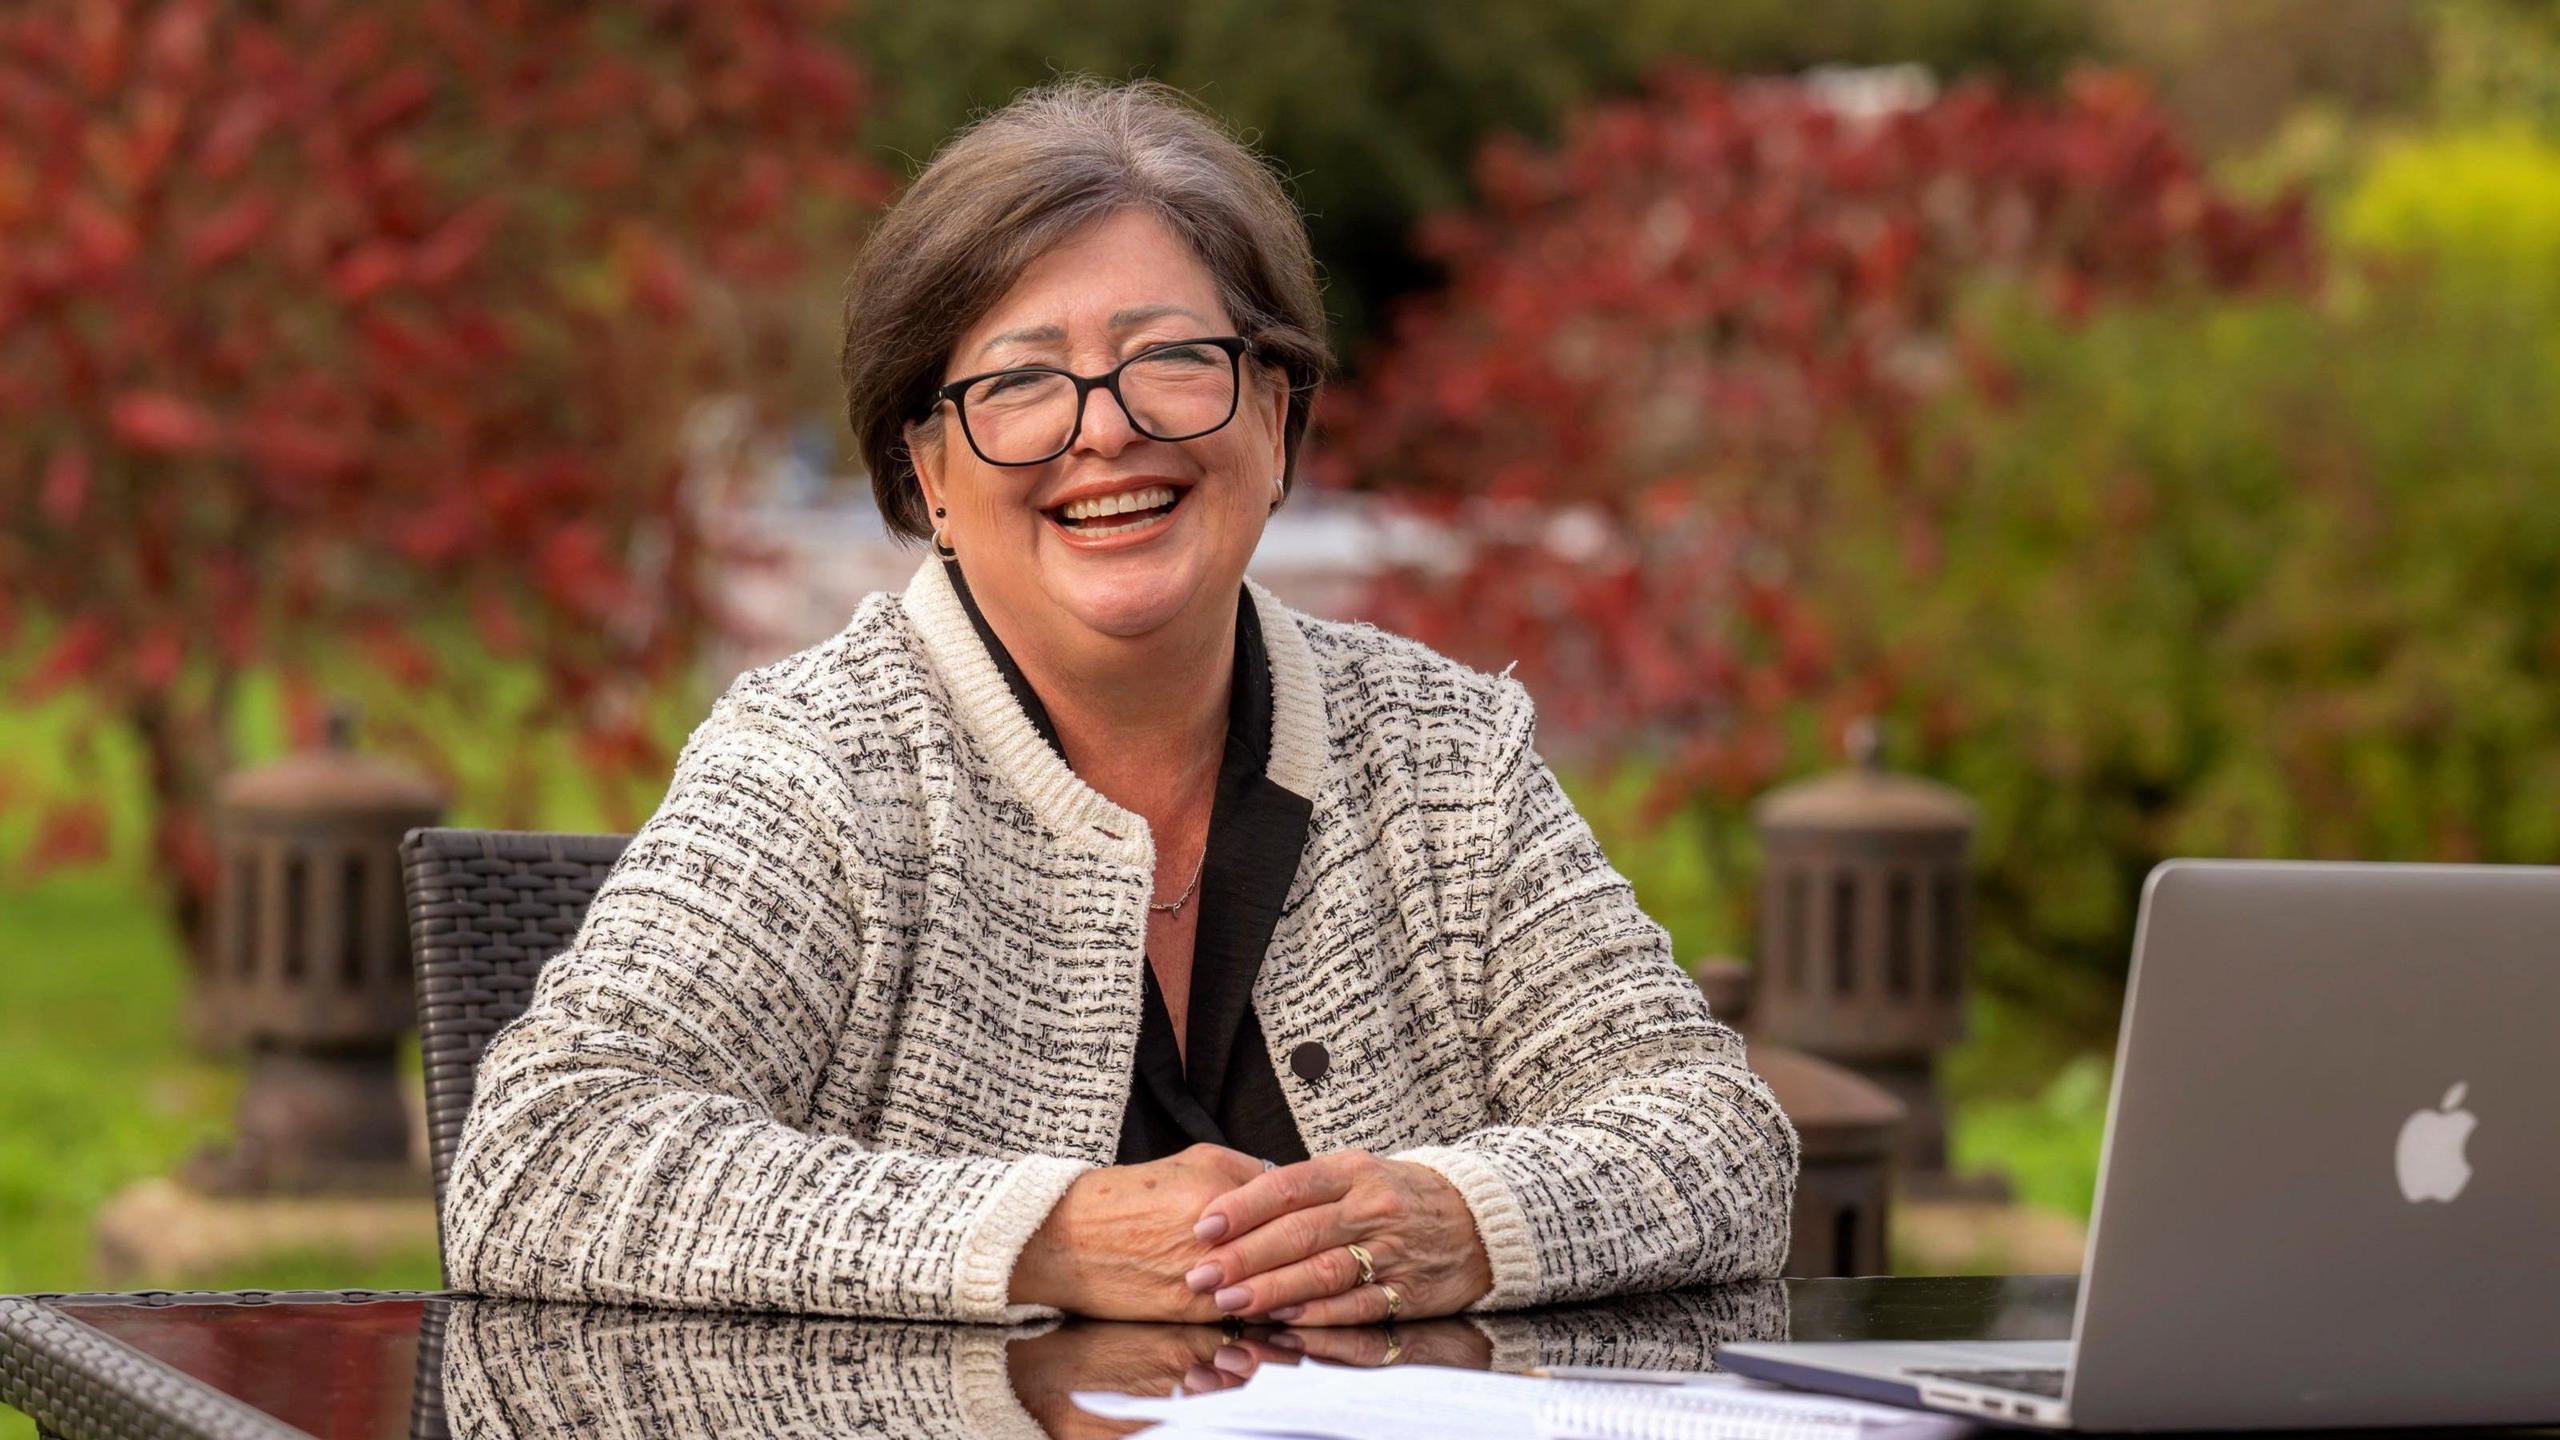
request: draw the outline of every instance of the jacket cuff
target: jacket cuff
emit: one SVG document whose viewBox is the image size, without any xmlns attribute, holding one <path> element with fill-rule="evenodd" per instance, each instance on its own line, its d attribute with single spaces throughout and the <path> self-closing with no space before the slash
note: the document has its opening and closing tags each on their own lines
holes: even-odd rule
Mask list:
<svg viewBox="0 0 2560 1440">
<path fill-rule="evenodd" d="M 1524 1318 L 1471 1311 L 1460 1317 L 1486 1338 L 1489 1348 L 1489 1371 L 1496 1374 L 1517 1375 L 1546 1364 L 1549 1360 L 1536 1327 Z"/>
<path fill-rule="evenodd" d="M 1022 1250 L 1072 1182 L 1093 1166 L 1085 1162 L 1033 1154 L 1017 1160 L 1000 1181 L 961 1243 L 955 1298 L 958 1320 L 1012 1324 L 1056 1316 L 1054 1307 L 1010 1304 L 1010 1277 Z"/>
<path fill-rule="evenodd" d="M 1008 1359 L 1009 1343 L 1047 1328 L 1037 1325 L 1018 1329 L 1002 1329 L 981 1326 L 957 1327 L 954 1356 L 954 1390 L 961 1415 L 971 1435 L 1002 1440 L 1047 1440 L 1047 1432 L 1023 1407 L 1011 1383 Z"/>
<path fill-rule="evenodd" d="M 1426 1166 L 1439 1174 L 1457 1190 L 1469 1208 L 1488 1259 L 1493 1280 L 1489 1292 L 1467 1308 L 1472 1311 L 1515 1309 L 1535 1304 L 1541 1287 L 1540 1266 L 1524 1212 L 1507 1181 L 1489 1161 L 1471 1150 L 1434 1145 L 1398 1152 L 1388 1158 Z"/>
</svg>

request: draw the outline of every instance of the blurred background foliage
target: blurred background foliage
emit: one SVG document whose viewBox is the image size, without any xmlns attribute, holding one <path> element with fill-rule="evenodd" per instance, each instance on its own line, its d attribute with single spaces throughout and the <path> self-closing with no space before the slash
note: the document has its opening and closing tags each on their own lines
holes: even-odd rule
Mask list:
<svg viewBox="0 0 2560 1440">
<path fill-rule="evenodd" d="M 2560 833 L 2560 285 L 2560 7 L 2533 0 L 1991 0 L 1884 6 L 1849 0 L 1490 0 L 1464 7 L 984 0 L 953 6 L 864 6 L 827 20 L 829 54 L 866 79 L 832 135 L 901 177 L 972 112 L 1060 70 L 1166 78 L 1261 139 L 1307 203 L 1349 371 L 1343 415 L 1417 376 L 1393 371 L 1397 313 L 1446 306 L 1453 272 L 1424 233 L 1485 214 L 1504 163 L 1561 151 L 1593 116 L 1714 77 L 1793 76 L 1814 65 L 1920 64 L 1943 86 L 1975 76 L 2026 113 L 2112 66 L 2116 99 L 2171 133 L 2209 194 L 2251 215 L 2301 194 L 2313 271 L 2276 285 L 2100 288 L 2069 306 L 2016 267 L 1962 267 L 1935 303 L 1953 381 L 1896 392 L 1897 443 L 1845 425 L 1788 462 L 1824 492 L 1768 569 L 1728 570 L 1762 589 L 1789 683 L 1745 706 L 1750 784 L 1836 764 L 1838 723 L 1855 709 L 1885 714 L 1895 762 L 1961 786 L 1981 804 L 1984 883 L 1974 1037 L 1948 1061 L 1959 1159 L 2004 1167 L 2037 1203 L 2086 1210 L 2132 906 L 2145 868 L 2174 853 L 2553 861 Z M 86 1284 L 85 1224 L 98 1199 L 218 1131 L 232 1080 L 176 1046 L 179 942 L 165 912 L 150 754 L 97 717 L 76 676 L 35 679 L 81 604 L 73 575 L 46 606 L 2 568 L 0 650 L 0 1054 L 0 1290 Z M 612 747 L 548 716 L 557 676 L 490 643 L 506 626 L 452 587 L 423 583 L 398 636 L 298 632 L 304 674 L 247 664 L 215 720 L 225 757 L 253 762 L 310 735 L 310 690 L 355 692 L 456 785 L 455 823 L 623 829 L 664 781 L 630 757 L 672 752 L 704 701 L 670 673 L 610 716 Z M 1559 725 L 1552 747 L 1607 846 L 1688 959 L 1750 946 L 1748 796 L 1648 730 L 1578 736 Z M 819 263 L 756 303 L 757 368 L 777 373 L 767 400 L 827 419 L 835 266 Z M 44 469 L 0 442 L 0 510 L 18 541 L 46 504 Z M 32 222 L 36 158 L 0 135 L 0 247 Z M 319 574 L 363 577 L 391 539 L 342 527 Z M 471 683 L 428 700 L 409 679 L 418 666 Z M 418 1283 L 424 1260 L 393 1273 L 336 1279 Z M 1588 474 L 1530 484 L 1588 495 Z"/>
<path fill-rule="evenodd" d="M 2150 865 L 2173 854 L 2548 862 L 2560 854 L 2560 439 L 2560 355 L 2552 311 L 2467 292 L 2456 268 L 2378 276 L 2315 296 L 2108 310 L 2069 330 L 2012 312 L 2000 329 L 2017 388 L 2006 404 L 1959 398 L 1930 420 L 1932 437 L 1962 446 L 1964 483 L 1939 502 L 1943 556 L 1923 573 L 1894 563 L 1901 536 L 1874 524 L 1842 532 L 1809 587 L 1840 614 L 1866 617 L 1907 676 L 1901 760 L 1977 797 L 1984 871 L 1977 973 L 1987 985 L 2095 1046 L 2112 1034 L 2138 885 Z"/>
<path fill-rule="evenodd" d="M 2433 286 L 2454 292 L 2465 313 L 2512 308 L 2524 316 L 2547 316 L 2560 292 L 2560 131 L 2542 131 L 2513 120 L 2483 126 L 2400 138 L 2383 145 L 2339 208 L 2338 229 L 2341 237 L 2380 258 L 2405 258 L 2424 267 Z"/>
<path fill-rule="evenodd" d="M 566 728 L 589 769 L 627 777 L 667 766 L 645 717 L 654 696 L 687 677 L 719 616 L 696 559 L 709 549 L 679 433 L 691 404 L 712 393 L 780 394 L 798 308 L 778 303 L 820 258 L 842 255 L 889 180 L 857 155 L 862 71 L 828 42 L 836 0 L 775 0 L 756 6 L 223 5 L 210 0 L 0 10 L 0 535 L 0 671 L 18 704 L 65 698 L 143 748 L 156 886 L 196 949 L 214 880 L 208 812 L 218 777 L 234 765 L 239 687 L 257 673 L 278 677 L 304 736 L 353 662 L 407 694 L 456 703 L 515 734 Z M 105 813 L 91 796 L 56 792 L 41 825 L 40 860 L 94 856 Z M 442 771 L 451 747 L 413 728 L 419 706 L 394 702 L 373 712 L 381 736 Z"/>
<path fill-rule="evenodd" d="M 1878 5 L 1856 0 L 1481 0 L 1463 5 L 1390 5 L 1324 0 L 1282 8 L 1156 0 L 979 0 L 959 5 L 867 5 L 851 33 L 860 53 L 899 60 L 879 67 L 888 94 L 868 132 L 884 162 L 914 168 L 966 119 L 1059 72 L 1155 77 L 1190 91 L 1273 154 L 1293 178 L 1324 273 L 1342 352 L 1356 366 L 1362 342 L 1392 298 L 1431 285 L 1436 269 L 1408 243 L 1417 219 L 1467 202 L 1473 161 L 1487 139 L 1504 133 L 1551 141 L 1578 106 L 1636 90 L 1652 68 L 1669 61 L 1732 74 L 1790 73 L 1817 65 L 1921 64 L 1944 76 L 1988 74 L 2041 86 L 2104 46 L 2092 13 L 2072 0 L 1941 0 L 1925 5 Z"/>
</svg>

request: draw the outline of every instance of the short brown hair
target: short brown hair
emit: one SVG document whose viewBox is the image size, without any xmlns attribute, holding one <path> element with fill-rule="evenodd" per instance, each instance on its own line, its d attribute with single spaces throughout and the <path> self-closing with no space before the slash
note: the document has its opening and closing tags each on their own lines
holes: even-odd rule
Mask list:
<svg viewBox="0 0 2560 1440">
<path fill-rule="evenodd" d="M 1180 92 L 1155 80 L 1116 84 L 1080 77 L 1044 84 L 975 122 L 944 145 L 870 235 L 847 285 L 842 363 L 848 421 L 890 530 L 920 540 L 931 533 L 903 430 L 927 411 L 954 343 L 996 303 L 1034 259 L 1075 230 L 1126 209 L 1146 209 L 1187 242 L 1214 278 L 1223 303 L 1260 360 L 1285 372 L 1290 392 L 1283 433 L 1290 475 L 1329 362 L 1324 313 L 1304 222 L 1273 167 Z"/>
</svg>

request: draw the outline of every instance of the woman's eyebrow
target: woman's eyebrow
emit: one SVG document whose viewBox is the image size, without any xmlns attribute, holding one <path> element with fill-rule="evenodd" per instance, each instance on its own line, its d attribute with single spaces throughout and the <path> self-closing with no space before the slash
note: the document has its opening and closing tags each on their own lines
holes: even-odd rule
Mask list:
<svg viewBox="0 0 2560 1440">
<path fill-rule="evenodd" d="M 1127 308 L 1114 312 L 1107 321 L 1109 330 L 1119 332 L 1165 316 L 1176 315 L 1206 324 L 1205 319 L 1196 312 L 1178 304 L 1158 303 Z M 1066 338 L 1063 328 L 1054 323 L 1011 330 L 996 335 L 982 346 L 979 353 L 983 355 L 1001 346 L 1012 343 L 1052 343 Z"/>
<path fill-rule="evenodd" d="M 1108 326 L 1112 331 L 1117 332 L 1169 315 L 1178 315 L 1205 324 L 1203 317 L 1183 306 L 1169 303 L 1159 303 L 1150 305 L 1126 308 L 1115 312 L 1109 319 Z"/>
<path fill-rule="evenodd" d="M 980 348 L 981 356 L 999 347 L 1011 343 L 1047 343 L 1065 339 L 1065 331 L 1059 325 L 1049 324 L 1003 332 L 993 337 Z"/>
</svg>

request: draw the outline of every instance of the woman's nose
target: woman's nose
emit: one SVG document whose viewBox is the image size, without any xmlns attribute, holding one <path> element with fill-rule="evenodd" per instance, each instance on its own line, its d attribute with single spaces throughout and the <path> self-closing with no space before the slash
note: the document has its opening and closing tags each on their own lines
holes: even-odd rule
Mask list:
<svg viewBox="0 0 2560 1440">
<path fill-rule="evenodd" d="M 1106 458 L 1116 455 L 1133 440 L 1143 438 L 1134 428 L 1118 398 L 1109 389 L 1097 387 L 1087 394 L 1081 427 L 1073 449 L 1093 453 Z"/>
</svg>

